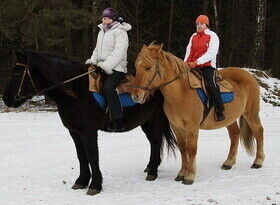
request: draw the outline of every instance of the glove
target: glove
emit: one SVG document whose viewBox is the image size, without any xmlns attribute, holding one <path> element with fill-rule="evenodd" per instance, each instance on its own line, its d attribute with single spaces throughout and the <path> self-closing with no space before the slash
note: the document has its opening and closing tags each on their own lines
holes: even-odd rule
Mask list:
<svg viewBox="0 0 280 205">
<path fill-rule="evenodd" d="M 85 65 L 92 65 L 93 63 L 92 59 L 87 59 L 85 63 Z"/>
<path fill-rule="evenodd" d="M 114 72 L 112 70 L 105 67 L 104 68 L 103 62 L 98 62 L 97 65 L 99 67 L 103 70 L 104 70 L 106 74 L 111 74 Z"/>
<path fill-rule="evenodd" d="M 186 63 L 188 67 L 192 69 L 192 68 L 196 68 L 198 66 L 197 62 L 188 62 Z"/>
</svg>

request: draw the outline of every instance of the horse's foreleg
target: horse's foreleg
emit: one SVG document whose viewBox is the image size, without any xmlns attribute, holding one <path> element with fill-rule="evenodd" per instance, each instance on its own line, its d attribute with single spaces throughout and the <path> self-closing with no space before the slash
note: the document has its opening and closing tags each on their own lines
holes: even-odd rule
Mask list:
<svg viewBox="0 0 280 205">
<path fill-rule="evenodd" d="M 187 130 L 185 139 L 186 149 L 187 154 L 186 157 L 188 157 L 187 171 L 184 178 L 183 183 L 184 184 L 192 184 L 196 175 L 196 159 L 197 149 L 198 133 L 198 129 L 194 129 L 192 130 Z M 189 127 L 191 127 L 190 125 Z"/>
<path fill-rule="evenodd" d="M 160 133 L 158 129 L 151 124 L 147 123 L 146 123 L 141 126 L 141 127 L 144 132 L 146 135 L 150 143 L 151 151 L 150 155 L 150 159 L 146 169 L 144 170 L 149 173 L 148 174 L 146 178 L 146 180 L 150 181 L 154 181 L 157 178 L 158 174 L 158 166 L 160 165 L 161 161 L 160 155 L 162 143 L 162 133 Z"/>
<path fill-rule="evenodd" d="M 234 123 L 228 126 L 227 127 L 229 135 L 231 142 L 230 148 L 227 159 L 226 160 L 223 164 L 221 168 L 225 170 L 228 170 L 232 168 L 232 167 L 236 162 L 237 150 L 238 152 L 239 137 L 240 131 L 237 122 L 234 122 Z"/>
<path fill-rule="evenodd" d="M 92 180 L 89 186 L 89 191 L 88 189 L 87 195 L 93 195 L 97 194 L 101 191 L 102 187 L 102 176 L 101 172 L 99 168 L 99 158 L 97 137 L 97 130 L 90 129 L 86 129 L 82 134 L 82 138 L 84 146 L 85 146 L 87 158 L 89 162 L 91 168 L 92 174 Z"/>
<path fill-rule="evenodd" d="M 176 136 L 179 148 L 181 154 L 181 158 L 182 162 L 180 171 L 178 173 L 176 179 L 175 177 L 175 181 L 183 181 L 187 170 L 188 160 L 188 155 L 186 151 L 186 149 L 185 138 L 186 134 L 184 130 L 177 127 L 173 125 L 171 125 L 171 127 L 174 132 Z"/>
<path fill-rule="evenodd" d="M 77 155 L 79 161 L 80 167 L 80 174 L 76 181 L 75 182 L 74 187 L 73 185 L 72 189 L 82 189 L 86 188 L 89 182 L 91 175 L 89 167 L 88 160 L 86 154 L 85 148 L 83 144 L 82 140 L 80 136 L 77 132 L 73 131 L 69 131 L 72 138 L 75 144 Z"/>
</svg>

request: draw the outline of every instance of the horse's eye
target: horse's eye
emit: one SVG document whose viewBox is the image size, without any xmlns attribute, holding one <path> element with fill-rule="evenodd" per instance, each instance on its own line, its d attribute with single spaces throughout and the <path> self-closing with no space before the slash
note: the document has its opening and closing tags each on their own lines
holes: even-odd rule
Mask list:
<svg viewBox="0 0 280 205">
<path fill-rule="evenodd" d="M 146 71 L 151 69 L 152 68 L 146 67 L 145 69 Z"/>
</svg>

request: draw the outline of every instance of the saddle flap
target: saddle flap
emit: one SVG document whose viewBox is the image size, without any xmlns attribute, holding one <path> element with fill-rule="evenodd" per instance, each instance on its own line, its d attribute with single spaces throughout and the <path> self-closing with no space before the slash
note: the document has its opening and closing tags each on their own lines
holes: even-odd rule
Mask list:
<svg viewBox="0 0 280 205">
<path fill-rule="evenodd" d="M 204 80 L 202 76 L 198 70 L 196 69 L 188 69 L 189 83 L 190 87 L 195 89 L 196 88 L 202 88 L 206 93 L 206 88 Z M 220 92 L 230 92 L 234 91 L 233 87 L 228 81 L 224 79 L 220 73 L 219 73 L 217 69 L 215 75 L 216 82 L 219 86 L 220 88 Z"/>
<path fill-rule="evenodd" d="M 202 78 L 200 74 L 198 74 L 197 70 L 193 69 L 188 69 L 189 84 L 191 88 L 202 88 L 202 80 L 201 80 Z"/>
<path fill-rule="evenodd" d="M 90 66 L 88 69 L 88 70 L 90 73 L 88 74 L 89 78 L 89 91 L 92 92 L 99 92 L 101 89 L 102 74 L 96 71 L 96 68 L 94 66 Z"/>
<path fill-rule="evenodd" d="M 88 69 L 89 72 L 91 71 L 93 72 L 89 73 L 89 89 L 90 92 L 96 92 L 100 93 L 101 92 L 104 80 L 104 74 L 98 71 L 94 66 L 90 66 Z M 117 91 L 119 94 L 124 93 L 131 93 L 131 89 L 133 89 L 128 85 L 132 85 L 134 78 L 132 75 L 128 74 L 126 75 L 125 75 L 121 81 L 119 86 L 117 87 Z"/>
</svg>

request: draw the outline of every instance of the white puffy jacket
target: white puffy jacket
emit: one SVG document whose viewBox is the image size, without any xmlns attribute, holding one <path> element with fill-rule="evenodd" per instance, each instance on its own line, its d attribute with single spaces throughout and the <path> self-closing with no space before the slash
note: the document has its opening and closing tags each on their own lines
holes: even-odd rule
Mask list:
<svg viewBox="0 0 280 205">
<path fill-rule="evenodd" d="M 121 72 L 127 73 L 127 50 L 129 45 L 129 41 L 127 31 L 131 30 L 131 25 L 127 23 L 122 23 L 122 24 L 118 22 L 114 25 L 108 31 L 104 32 L 104 26 L 101 24 L 97 25 L 100 29 L 97 39 L 96 46 L 92 54 L 91 58 L 86 61 L 86 64 L 91 64 L 96 65 L 100 67 L 108 74 L 112 74 L 114 70 Z"/>
</svg>

